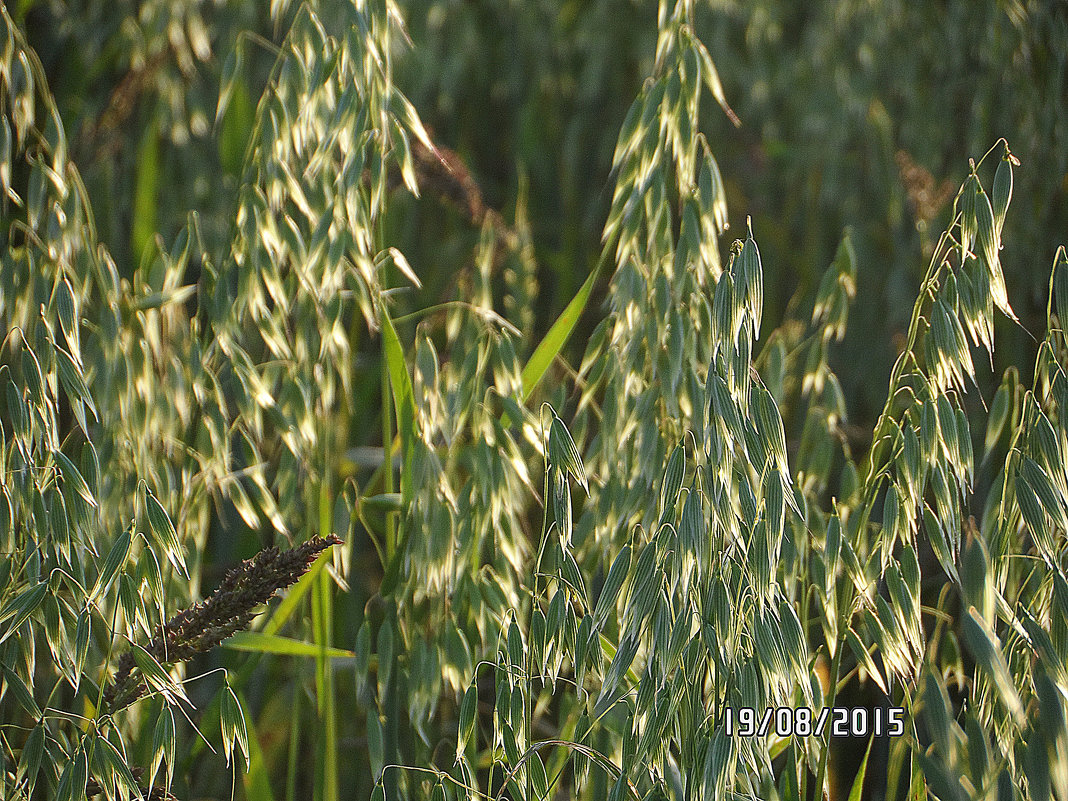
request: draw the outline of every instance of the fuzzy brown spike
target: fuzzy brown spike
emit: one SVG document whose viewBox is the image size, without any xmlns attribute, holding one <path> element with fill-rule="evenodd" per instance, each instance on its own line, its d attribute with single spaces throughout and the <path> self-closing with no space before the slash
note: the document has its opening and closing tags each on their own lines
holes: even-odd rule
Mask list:
<svg viewBox="0 0 1068 801">
<path fill-rule="evenodd" d="M 247 629 L 260 606 L 268 601 L 277 591 L 296 583 L 323 550 L 343 542 L 332 534 L 326 537 L 316 537 L 292 549 L 283 551 L 275 547 L 265 549 L 228 572 L 218 588 L 207 599 L 175 614 L 144 649 L 160 663 L 184 662 L 215 647 L 238 631 Z M 142 696 L 147 688 L 139 676 L 132 652 L 127 652 L 119 660 L 117 673 L 103 694 L 104 709 L 112 713 L 126 707 Z"/>
</svg>

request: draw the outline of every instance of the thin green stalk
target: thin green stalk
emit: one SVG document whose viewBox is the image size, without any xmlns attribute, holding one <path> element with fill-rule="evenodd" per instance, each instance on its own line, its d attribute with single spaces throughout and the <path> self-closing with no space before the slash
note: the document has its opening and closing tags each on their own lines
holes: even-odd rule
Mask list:
<svg viewBox="0 0 1068 801">
<path fill-rule="evenodd" d="M 336 709 L 333 676 L 326 650 L 331 639 L 332 621 L 332 584 L 329 574 L 324 572 L 317 577 L 312 599 L 313 625 L 315 641 L 321 651 L 316 658 L 316 688 L 319 719 L 323 728 L 317 751 L 317 760 L 320 768 L 321 786 L 316 788 L 316 798 L 322 801 L 338 801 L 337 744 Z"/>
<path fill-rule="evenodd" d="M 295 685 L 292 704 L 290 728 L 290 737 L 287 758 L 286 789 L 286 801 L 296 801 L 296 787 L 297 765 L 299 746 L 300 714 L 300 688 Z"/>
<path fill-rule="evenodd" d="M 326 801 L 326 757 L 324 743 L 324 733 L 320 732 L 316 739 L 316 779 L 313 791 L 315 801 Z M 317 581 L 311 596 L 311 607 L 313 639 L 318 645 L 321 641 L 321 630 L 323 619 L 322 600 Z M 325 679 L 323 674 L 321 661 L 317 656 L 315 671 L 316 701 L 316 709 L 320 726 L 324 725 L 325 709 Z"/>
<path fill-rule="evenodd" d="M 810 592 L 806 591 L 801 594 L 800 601 L 799 619 L 802 623 L 804 635 L 807 643 L 809 620 L 810 622 L 809 612 L 811 601 Z M 807 767 L 799 772 L 799 798 L 807 798 L 807 779 L 809 771 Z M 808 572 L 808 557 L 803 562 L 801 582 L 802 587 L 814 589 L 814 585 L 810 584 Z"/>
<path fill-rule="evenodd" d="M 323 729 L 318 751 L 318 759 L 321 765 L 321 791 L 317 787 L 317 797 L 325 801 L 337 801 L 338 789 L 336 704 L 331 665 L 326 649 L 331 645 L 333 625 L 332 580 L 328 571 L 323 571 L 316 579 L 312 597 L 314 639 L 319 648 L 319 653 L 316 657 L 316 684 L 319 716 Z M 321 533 L 329 533 L 331 528 L 331 512 L 329 479 L 325 476 L 319 481 L 318 494 L 318 528 Z M 329 465 L 329 435 L 324 440 L 324 462 Z"/>
<path fill-rule="evenodd" d="M 828 708 L 833 708 L 837 692 L 837 678 L 840 671 L 842 654 L 846 647 L 843 636 L 839 636 L 835 655 L 830 673 L 829 694 L 824 706 Z M 821 757 L 819 771 L 815 787 L 820 793 L 822 797 L 829 797 L 829 791 L 826 786 L 827 770 L 831 744 L 831 729 L 827 728 L 827 740 Z"/>
<path fill-rule="evenodd" d="M 531 643 L 528 638 L 527 646 L 524 652 L 524 678 L 526 682 L 524 725 L 524 739 L 527 749 L 532 749 L 532 697 L 534 693 L 534 685 L 531 673 Z M 532 772 L 529 766 L 525 766 L 526 788 L 526 798 L 530 800 L 533 796 L 532 779 Z M 538 600 L 536 596 L 532 598 L 531 614 L 538 604 Z M 528 624 L 528 631 L 531 629 Z"/>
<path fill-rule="evenodd" d="M 382 428 L 382 438 L 384 455 L 382 475 L 385 493 L 391 493 L 395 492 L 392 466 L 393 456 L 393 439 L 390 386 L 390 380 L 386 360 L 385 351 L 383 350 L 380 368 Z M 388 560 L 392 560 L 396 547 L 397 534 L 396 529 L 396 519 L 394 513 L 386 512 L 386 555 Z"/>
</svg>

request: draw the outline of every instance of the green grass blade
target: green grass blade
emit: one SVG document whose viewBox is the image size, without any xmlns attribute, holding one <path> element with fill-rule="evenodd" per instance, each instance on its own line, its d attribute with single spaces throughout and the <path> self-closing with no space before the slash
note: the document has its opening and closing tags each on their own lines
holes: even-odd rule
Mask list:
<svg viewBox="0 0 1068 801">
<path fill-rule="evenodd" d="M 324 551 L 297 583 L 290 587 L 282 601 L 275 609 L 271 618 L 263 628 L 263 634 L 277 634 L 293 614 L 315 582 L 315 577 L 319 575 L 330 560 L 330 555 Z"/>
<path fill-rule="evenodd" d="M 323 652 L 329 658 L 355 658 L 354 652 L 334 647 L 323 648 L 318 644 L 260 632 L 238 632 L 224 643 L 224 647 L 238 651 L 265 653 L 284 656 L 311 657 L 319 657 Z"/>
<path fill-rule="evenodd" d="M 157 124 L 151 124 L 145 132 L 140 145 L 133 208 L 133 220 L 131 234 L 131 244 L 134 257 L 139 262 L 157 230 L 157 215 L 160 167 L 160 150 L 159 133 Z"/>
<path fill-rule="evenodd" d="M 414 394 L 410 375 L 405 364 L 403 349 L 387 311 L 382 309 L 379 316 L 383 340 L 383 350 L 387 365 L 402 446 L 403 458 L 401 481 L 401 491 L 402 501 L 405 506 L 410 502 L 413 490 L 412 484 L 411 465 L 415 431 Z"/>
<path fill-rule="evenodd" d="M 601 260 L 536 348 L 522 371 L 523 400 L 526 401 L 543 376 L 554 359 L 559 355 L 571 334 L 588 301 L 601 267 L 606 259 L 603 255 Z M 611 243 L 607 243 L 604 254 L 610 253 Z"/>
<path fill-rule="evenodd" d="M 848 801 L 861 801 L 867 766 L 874 738 L 875 737 L 871 737 L 860 766 L 856 775 L 852 788 L 848 797 Z"/>
</svg>

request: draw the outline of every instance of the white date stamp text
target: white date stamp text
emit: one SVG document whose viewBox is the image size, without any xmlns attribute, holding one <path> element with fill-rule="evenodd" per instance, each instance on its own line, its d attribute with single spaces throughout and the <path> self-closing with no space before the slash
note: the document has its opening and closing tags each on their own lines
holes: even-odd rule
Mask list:
<svg viewBox="0 0 1068 801">
<path fill-rule="evenodd" d="M 830 736 L 840 738 L 852 737 L 887 736 L 896 737 L 904 734 L 904 710 L 900 707 L 825 707 L 816 712 L 807 707 L 787 707 L 767 708 L 761 713 L 750 707 L 731 708 L 727 706 L 724 717 L 725 733 L 729 736 L 749 737 L 774 735 L 781 737 L 822 735 L 829 730 Z"/>
</svg>

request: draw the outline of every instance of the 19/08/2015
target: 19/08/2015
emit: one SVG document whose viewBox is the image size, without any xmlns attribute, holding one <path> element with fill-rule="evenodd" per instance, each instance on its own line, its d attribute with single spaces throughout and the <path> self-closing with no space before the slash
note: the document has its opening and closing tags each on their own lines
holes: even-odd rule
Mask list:
<svg viewBox="0 0 1068 801">
<path fill-rule="evenodd" d="M 831 737 L 901 736 L 904 732 L 904 710 L 900 707 L 825 707 L 817 713 L 806 707 L 788 707 L 766 708 L 761 715 L 751 707 L 726 708 L 724 717 L 725 733 L 729 736 L 753 737 L 774 734 L 780 737 L 822 735 L 829 724 Z"/>
</svg>

